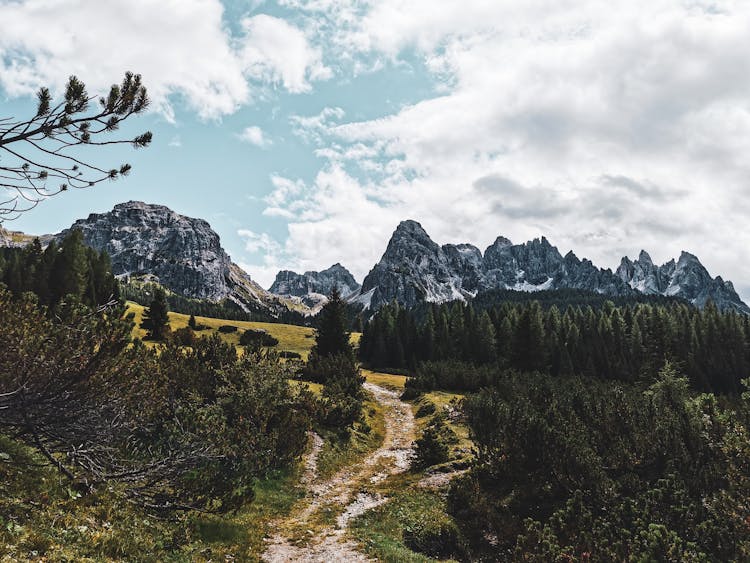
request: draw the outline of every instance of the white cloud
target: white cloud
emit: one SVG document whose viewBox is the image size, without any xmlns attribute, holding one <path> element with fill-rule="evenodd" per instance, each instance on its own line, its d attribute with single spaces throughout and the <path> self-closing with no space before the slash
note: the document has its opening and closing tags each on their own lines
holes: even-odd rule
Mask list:
<svg viewBox="0 0 750 563">
<path fill-rule="evenodd" d="M 277 84 L 291 92 L 309 92 L 311 81 L 328 79 L 332 74 L 321 62 L 319 50 L 311 45 L 303 32 L 283 20 L 265 15 L 258 15 L 242 20 L 243 34 L 231 37 L 222 21 L 223 9 L 220 0 L 109 0 L 105 2 L 87 2 L 83 0 L 26 0 L 18 2 L 0 2 L 0 85 L 10 96 L 27 95 L 43 85 L 61 86 L 70 74 L 75 74 L 87 84 L 91 92 L 100 91 L 120 79 L 126 70 L 141 73 L 157 109 L 171 118 L 170 94 L 180 94 L 202 118 L 216 118 L 233 112 L 251 101 L 254 88 Z"/>
<path fill-rule="evenodd" d="M 245 240 L 245 250 L 251 253 L 263 252 L 266 253 L 273 253 L 278 252 L 281 248 L 279 244 L 266 233 L 257 233 L 251 230 L 245 229 L 238 230 L 238 235 Z"/>
<path fill-rule="evenodd" d="M 345 113 L 343 109 L 339 107 L 325 107 L 319 114 L 311 116 L 291 115 L 290 120 L 294 134 L 307 141 L 320 143 L 323 142 L 323 135 L 327 133 L 333 125 L 344 117 Z"/>
<path fill-rule="evenodd" d="M 182 143 L 180 135 L 174 135 L 170 140 L 168 144 L 169 147 L 177 148 L 181 148 L 182 147 Z"/>
<path fill-rule="evenodd" d="M 241 23 L 246 35 L 246 41 L 240 55 L 243 65 L 246 69 L 247 74 L 258 80 L 275 84 L 282 84 L 286 90 L 294 93 L 307 92 L 311 89 L 310 80 L 326 80 L 332 76 L 332 71 L 322 63 L 320 50 L 310 46 L 304 33 L 284 20 L 266 15 L 258 15 L 242 19 Z"/>
<path fill-rule="evenodd" d="M 262 129 L 257 126 L 249 126 L 242 131 L 238 136 L 240 140 L 262 148 L 271 144 L 271 141 L 266 138 Z"/>
<path fill-rule="evenodd" d="M 295 119 L 298 133 L 318 145 L 316 154 L 329 160 L 313 186 L 274 209 L 290 219 L 288 249 L 298 258 L 324 253 L 316 266 L 325 266 L 332 232 L 339 228 L 338 256 L 360 276 L 380 257 L 390 232 L 401 219 L 415 217 L 440 242 L 470 241 L 483 247 L 501 233 L 519 242 L 544 233 L 564 251 L 571 248 L 603 265 L 615 266 L 621 254 L 649 248 L 655 259 L 666 259 L 684 249 L 697 253 L 710 270 L 750 286 L 750 260 L 738 260 L 750 245 L 746 191 L 750 178 L 747 156 L 750 136 L 750 3 L 735 1 L 722 2 L 666 0 L 607 3 L 580 0 L 513 2 L 474 0 L 447 2 L 384 0 L 356 3 L 340 0 L 288 2 L 339 25 L 330 45 L 348 53 L 396 58 L 416 52 L 441 84 L 440 94 L 378 119 L 343 124 L 343 112 Z"/>
</svg>

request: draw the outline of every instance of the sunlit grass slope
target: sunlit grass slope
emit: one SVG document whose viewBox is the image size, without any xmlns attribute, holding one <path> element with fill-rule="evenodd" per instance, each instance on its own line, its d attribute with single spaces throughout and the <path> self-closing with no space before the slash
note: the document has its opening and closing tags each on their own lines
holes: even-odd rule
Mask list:
<svg viewBox="0 0 750 563">
<path fill-rule="evenodd" d="M 218 332 L 218 328 L 223 325 L 230 325 L 238 327 L 238 331 L 231 333 L 218 333 L 227 342 L 238 346 L 240 336 L 245 329 L 265 330 L 272 336 L 279 340 L 279 344 L 273 349 L 298 353 L 306 360 L 310 350 L 314 344 L 315 331 L 310 327 L 273 323 L 228 320 L 196 316 L 197 324 L 207 327 L 196 334 L 200 336 Z M 134 313 L 136 325 L 133 332 L 134 337 L 145 338 L 146 332 L 140 325 L 145 307 L 133 302 L 127 302 L 128 311 Z M 170 328 L 174 330 L 188 326 L 189 316 L 181 313 L 169 312 Z M 352 343 L 356 345 L 361 335 L 353 332 L 351 339 Z"/>
</svg>

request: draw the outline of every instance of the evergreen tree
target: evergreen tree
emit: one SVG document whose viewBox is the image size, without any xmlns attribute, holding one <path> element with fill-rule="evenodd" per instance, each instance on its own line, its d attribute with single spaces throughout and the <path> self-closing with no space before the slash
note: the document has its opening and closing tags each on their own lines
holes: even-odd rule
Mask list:
<svg viewBox="0 0 750 563">
<path fill-rule="evenodd" d="M 3 159 L 0 163 L 0 175 L 2 179 L 3 195 L 0 199 L 0 223 L 31 209 L 42 200 L 66 191 L 70 188 L 85 188 L 127 175 L 132 167 L 125 163 L 116 168 L 107 167 L 88 160 L 86 147 L 106 145 L 129 144 L 136 148 L 149 146 L 152 138 L 151 131 L 130 138 L 110 137 L 123 121 L 146 110 L 149 104 L 146 87 L 142 85 L 140 75 L 127 72 L 121 85 L 112 85 L 107 96 L 100 98 L 100 104 L 90 104 L 97 96 L 90 96 L 83 82 L 74 76 L 69 77 L 63 100 L 54 101 L 48 87 L 40 88 L 37 94 L 38 102 L 36 114 L 33 118 L 19 120 L 9 117 L 0 117 L 0 146 L 3 150 Z"/>
<path fill-rule="evenodd" d="M 87 287 L 87 276 L 89 269 L 87 258 L 86 248 L 83 243 L 83 235 L 79 229 L 75 229 L 65 237 L 55 260 L 52 272 L 52 278 L 54 282 L 52 290 L 55 294 L 56 302 L 69 294 L 80 298 L 85 294 Z"/>
<path fill-rule="evenodd" d="M 194 315 L 191 314 L 188 323 L 188 327 L 192 330 L 197 330 L 197 322 Z"/>
<path fill-rule="evenodd" d="M 523 371 L 543 370 L 546 365 L 546 357 L 544 343 L 545 338 L 541 307 L 538 302 L 531 302 L 524 309 L 518 324 L 513 345 L 513 360 L 514 366 Z"/>
<path fill-rule="evenodd" d="M 322 309 L 318 316 L 318 326 L 316 332 L 316 342 L 312 352 L 319 357 L 326 357 L 338 354 L 343 354 L 353 359 L 353 349 L 350 343 L 350 334 L 347 330 L 348 323 L 346 305 L 341 296 L 338 288 L 334 287 L 327 302 Z"/>
<path fill-rule="evenodd" d="M 478 330 L 476 331 L 474 344 L 476 348 L 476 358 L 479 363 L 492 363 L 496 358 L 496 351 L 495 342 L 496 336 L 494 327 L 487 312 L 483 311 L 479 317 L 478 324 Z"/>
<path fill-rule="evenodd" d="M 168 308 L 166 299 L 166 295 L 163 289 L 159 288 L 155 292 L 155 294 L 150 306 L 144 313 L 142 322 L 140 326 L 147 330 L 147 339 L 160 341 L 164 340 L 169 329 Z"/>
</svg>

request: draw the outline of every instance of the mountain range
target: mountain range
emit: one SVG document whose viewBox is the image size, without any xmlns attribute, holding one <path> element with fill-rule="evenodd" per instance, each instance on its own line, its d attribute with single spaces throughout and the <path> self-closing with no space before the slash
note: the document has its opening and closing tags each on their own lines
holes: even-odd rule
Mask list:
<svg viewBox="0 0 750 563">
<path fill-rule="evenodd" d="M 264 289 L 232 261 L 221 245 L 218 235 L 205 220 L 183 216 L 164 206 L 132 201 L 116 205 L 111 212 L 90 215 L 58 234 L 41 237 L 43 241 L 63 237 L 72 229 L 81 229 L 86 245 L 109 252 L 114 275 L 157 281 L 174 292 L 193 298 L 233 302 L 246 311 L 265 311 L 275 317 L 285 311 L 295 311 L 310 315 L 317 313 L 334 285 L 349 302 L 371 310 L 394 300 L 408 307 L 421 303 L 471 299 L 479 293 L 497 289 L 509 289 L 529 292 L 568 288 L 586 290 L 613 297 L 643 294 L 679 297 L 701 308 L 711 301 L 720 309 L 750 314 L 750 309 L 740 298 L 730 281 L 712 277 L 696 256 L 684 251 L 678 259 L 657 267 L 644 250 L 635 261 L 624 257 L 616 271 L 596 267 L 589 259 L 580 259 L 571 251 L 564 256 L 544 237 L 517 245 L 501 235 L 483 253 L 471 244 L 436 244 L 417 221 L 407 220 L 400 223 L 393 234 L 382 257 L 359 285 L 350 272 L 339 263 L 321 272 L 309 271 L 299 274 L 289 270 L 280 271 L 269 290 Z M 19 245 L 31 240 L 29 235 L 0 230 L 0 245 Z"/>
<path fill-rule="evenodd" d="M 616 271 L 598 268 L 588 259 L 580 259 L 571 251 L 564 256 L 544 237 L 516 245 L 503 236 L 499 237 L 483 252 L 469 244 L 438 246 L 418 223 L 408 220 L 400 223 L 391 238 L 382 258 L 364 279 L 358 301 L 374 309 L 393 300 L 410 307 L 420 302 L 442 302 L 454 299 L 470 299 L 480 292 L 496 289 L 509 289 L 529 292 L 556 289 L 580 289 L 613 296 L 624 296 L 641 294 L 680 297 L 701 308 L 710 300 L 721 310 L 733 310 L 750 315 L 750 308 L 742 301 L 731 283 L 719 277 L 712 278 L 696 256 L 683 251 L 678 261 L 672 260 L 661 266 L 656 267 L 644 250 L 635 262 L 625 257 Z"/>
</svg>

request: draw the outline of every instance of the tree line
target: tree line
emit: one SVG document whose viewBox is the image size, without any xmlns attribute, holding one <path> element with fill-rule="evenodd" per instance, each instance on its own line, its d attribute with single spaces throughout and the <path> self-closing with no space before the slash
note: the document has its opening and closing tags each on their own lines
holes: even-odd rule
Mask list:
<svg viewBox="0 0 750 563">
<path fill-rule="evenodd" d="M 38 238 L 23 248 L 0 248 L 0 280 L 15 296 L 29 290 L 37 295 L 40 305 L 53 308 L 65 298 L 71 296 L 89 307 L 96 307 L 119 298 L 119 286 L 111 274 L 111 265 L 109 257 L 105 252 L 100 253 L 84 245 L 82 233 L 78 230 L 73 230 L 59 243 L 53 239 L 44 250 Z"/>
<path fill-rule="evenodd" d="M 703 309 L 697 309 L 683 302 L 653 303 L 629 303 L 619 307 L 608 301 L 599 308 L 569 305 L 563 310 L 554 305 L 545 309 L 536 299 L 525 303 L 505 302 L 482 309 L 460 302 L 429 306 L 423 311 L 411 311 L 394 304 L 383 306 L 364 328 L 360 346 L 360 359 L 373 367 L 416 371 L 421 363 L 456 361 L 476 367 L 497 366 L 522 372 L 537 372 L 557 376 L 592 376 L 619 381 L 652 380 L 667 359 L 678 366 L 696 390 L 738 394 L 741 390 L 741 381 L 750 371 L 750 317 L 732 312 L 720 312 L 711 302 Z M 487 381 L 457 381 L 458 389 L 478 389 Z"/>
</svg>

